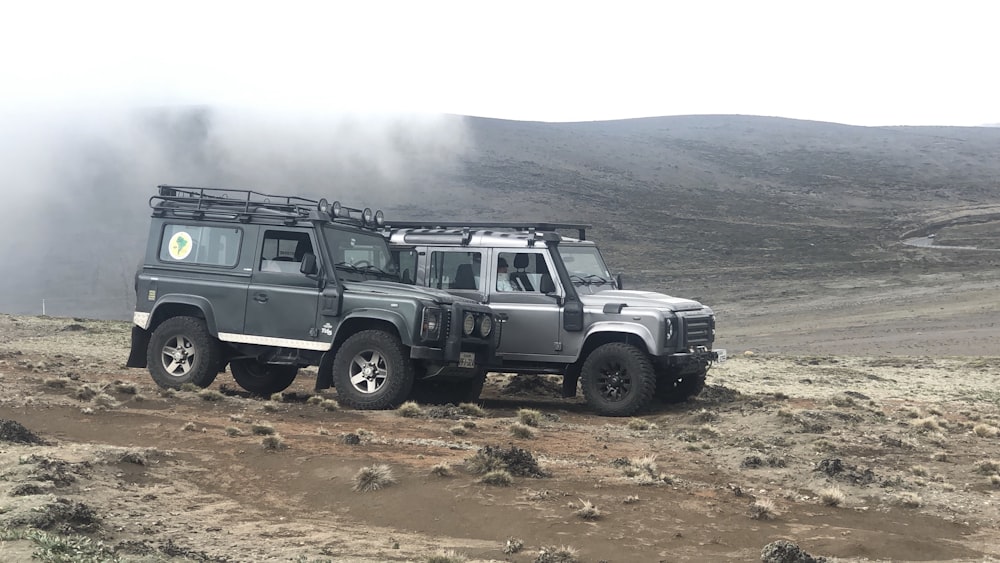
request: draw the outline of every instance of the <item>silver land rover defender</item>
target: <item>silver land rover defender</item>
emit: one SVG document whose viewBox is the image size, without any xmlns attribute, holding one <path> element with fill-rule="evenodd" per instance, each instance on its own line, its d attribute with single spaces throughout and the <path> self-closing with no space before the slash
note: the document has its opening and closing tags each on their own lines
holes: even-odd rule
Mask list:
<svg viewBox="0 0 1000 563">
<path fill-rule="evenodd" d="M 186 383 L 207 387 L 228 364 L 237 383 L 251 393 L 267 395 L 288 388 L 302 367 L 318 365 L 317 390 L 335 386 L 341 403 L 355 408 L 374 409 L 396 406 L 408 398 L 415 381 L 431 378 L 442 392 L 479 396 L 486 366 L 494 363 L 500 321 L 486 305 L 442 291 L 402 284 L 386 241 L 376 230 L 383 222 L 382 213 L 345 207 L 336 202 L 266 194 L 245 190 L 162 186 L 150 200 L 152 218 L 144 261 L 135 278 L 136 300 L 129 367 L 147 367 L 157 385 L 176 389 Z"/>
<path fill-rule="evenodd" d="M 714 349 L 715 317 L 711 308 L 693 300 L 647 291 L 625 290 L 609 271 L 596 244 L 586 239 L 586 225 L 547 223 L 390 222 L 382 230 L 397 257 L 402 280 L 423 287 L 443 290 L 489 304 L 494 311 L 507 317 L 497 355 L 499 362 L 489 367 L 491 371 L 563 375 L 564 396 L 575 396 L 579 380 L 588 404 L 601 415 L 629 416 L 646 407 L 655 395 L 668 402 L 681 402 L 702 392 L 710 365 L 726 360 L 726 350 Z M 559 231 L 575 231 L 576 237 L 561 235 Z"/>
</svg>

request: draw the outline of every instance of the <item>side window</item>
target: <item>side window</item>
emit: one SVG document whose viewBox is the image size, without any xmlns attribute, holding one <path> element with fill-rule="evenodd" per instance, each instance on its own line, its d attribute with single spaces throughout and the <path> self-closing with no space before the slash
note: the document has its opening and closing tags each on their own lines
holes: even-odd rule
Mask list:
<svg viewBox="0 0 1000 563">
<path fill-rule="evenodd" d="M 416 250 L 412 249 L 393 250 L 394 256 L 399 268 L 400 276 L 400 282 L 408 284 L 414 284 L 416 279 L 418 254 Z"/>
<path fill-rule="evenodd" d="M 496 290 L 502 292 L 542 292 L 544 277 L 550 284 L 552 280 L 543 254 L 536 252 L 502 252 L 498 254 Z"/>
<path fill-rule="evenodd" d="M 265 231 L 258 267 L 259 271 L 289 273 L 301 275 L 300 268 L 303 256 L 308 253 L 315 253 L 308 233 L 304 232 L 281 231 L 276 230 Z"/>
<path fill-rule="evenodd" d="M 482 252 L 466 252 L 434 251 L 430 253 L 429 269 L 427 277 L 427 284 L 431 287 L 442 289 L 475 290 L 481 290 L 482 264 Z"/>
<path fill-rule="evenodd" d="M 162 261 L 180 263 L 227 267 L 234 267 L 238 261 L 243 232 L 240 228 L 169 224 L 164 227 L 159 256 Z"/>
</svg>

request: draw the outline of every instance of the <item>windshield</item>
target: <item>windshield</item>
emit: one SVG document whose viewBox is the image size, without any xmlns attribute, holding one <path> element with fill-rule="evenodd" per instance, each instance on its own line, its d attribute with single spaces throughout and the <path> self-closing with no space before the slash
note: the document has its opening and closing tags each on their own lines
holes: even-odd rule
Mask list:
<svg viewBox="0 0 1000 563">
<path fill-rule="evenodd" d="M 381 279 L 398 281 L 398 270 L 392 259 L 385 238 L 375 233 L 369 233 L 326 227 L 324 233 L 338 277 L 348 280 Z"/>
<path fill-rule="evenodd" d="M 570 278 L 574 285 L 599 286 L 605 286 L 599 289 L 607 289 L 615 287 L 612 277 L 598 249 L 594 246 L 584 246 L 558 245 L 558 251 L 568 271 Z"/>
</svg>

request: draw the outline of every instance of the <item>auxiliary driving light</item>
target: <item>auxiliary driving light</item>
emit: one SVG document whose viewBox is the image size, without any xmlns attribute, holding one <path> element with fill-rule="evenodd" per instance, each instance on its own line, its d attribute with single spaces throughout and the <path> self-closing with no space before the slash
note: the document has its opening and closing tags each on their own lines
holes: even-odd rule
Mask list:
<svg viewBox="0 0 1000 563">
<path fill-rule="evenodd" d="M 319 201 L 317 206 L 319 211 L 323 213 L 327 213 L 329 209 L 329 205 L 328 201 L 324 198 L 321 198 Z"/>
<path fill-rule="evenodd" d="M 382 227 L 385 225 L 384 214 L 382 210 L 377 210 L 375 213 L 375 222 L 378 227 Z"/>
<path fill-rule="evenodd" d="M 340 216 L 341 210 L 341 205 L 339 201 L 334 201 L 332 205 L 332 213 L 334 218 L 336 218 Z"/>
<path fill-rule="evenodd" d="M 463 334 L 470 337 L 475 329 L 475 317 L 473 313 L 469 312 L 465 312 L 463 318 Z"/>
<path fill-rule="evenodd" d="M 371 224 L 373 217 L 373 213 L 371 208 L 364 208 L 362 215 L 362 220 L 365 225 Z"/>
<path fill-rule="evenodd" d="M 482 337 L 489 337 L 492 332 L 494 327 L 494 323 L 492 317 L 489 315 L 483 315 L 480 325 L 479 329 Z"/>
</svg>

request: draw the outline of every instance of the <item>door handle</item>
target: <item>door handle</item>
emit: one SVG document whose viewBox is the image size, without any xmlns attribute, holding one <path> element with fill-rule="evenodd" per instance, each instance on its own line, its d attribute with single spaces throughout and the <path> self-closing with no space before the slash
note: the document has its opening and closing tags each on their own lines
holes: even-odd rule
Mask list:
<svg viewBox="0 0 1000 563">
<path fill-rule="evenodd" d="M 254 295 L 253 300 L 259 303 L 266 303 L 269 299 L 266 293 L 259 293 Z"/>
</svg>

